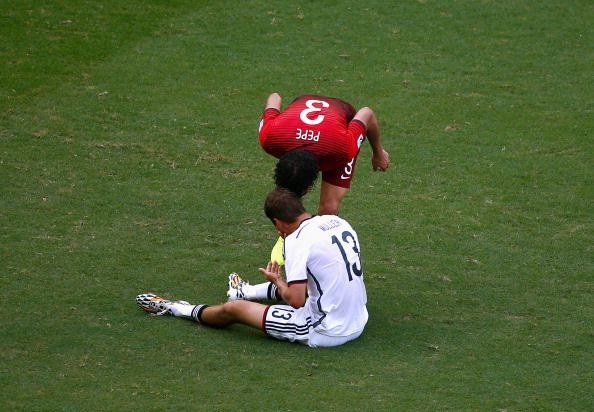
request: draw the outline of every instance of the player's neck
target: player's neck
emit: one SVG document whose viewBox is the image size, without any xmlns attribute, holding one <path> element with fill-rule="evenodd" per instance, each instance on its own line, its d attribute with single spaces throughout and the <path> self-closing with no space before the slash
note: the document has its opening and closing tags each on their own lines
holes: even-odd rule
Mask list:
<svg viewBox="0 0 594 412">
<path fill-rule="evenodd" d="M 308 213 L 304 213 L 298 217 L 296 221 L 297 225 L 297 227 L 299 227 L 303 221 L 308 219 L 312 217 L 312 215 Z"/>
<path fill-rule="evenodd" d="M 293 223 L 289 224 L 289 230 L 288 234 L 292 233 L 299 228 L 302 222 L 312 217 L 309 213 L 303 213 L 302 215 L 298 216 L 296 220 Z"/>
</svg>

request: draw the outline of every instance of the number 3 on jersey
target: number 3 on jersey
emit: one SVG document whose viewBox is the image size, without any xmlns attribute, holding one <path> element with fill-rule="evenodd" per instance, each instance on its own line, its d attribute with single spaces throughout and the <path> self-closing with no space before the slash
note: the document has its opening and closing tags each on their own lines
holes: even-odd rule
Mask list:
<svg viewBox="0 0 594 412">
<path fill-rule="evenodd" d="M 300 114 L 300 118 L 303 123 L 310 125 L 316 125 L 321 123 L 324 119 L 324 115 L 319 114 L 313 119 L 311 119 L 307 116 L 311 113 L 320 112 L 322 108 L 326 108 L 330 106 L 328 102 L 320 100 L 309 100 L 305 103 L 308 109 L 304 109 Z M 318 107 L 314 106 L 318 104 Z"/>
<path fill-rule="evenodd" d="M 336 235 L 332 236 L 332 243 L 337 245 L 340 251 L 344 261 L 348 275 L 349 281 L 353 280 L 352 274 L 354 273 L 356 276 L 360 276 L 363 274 L 359 251 L 357 243 L 353 234 L 348 231 L 344 231 L 342 234 L 342 241 L 350 245 L 352 240 L 352 249 L 356 254 L 358 262 L 351 263 L 348 259 L 346 252 L 341 242 Z"/>
</svg>

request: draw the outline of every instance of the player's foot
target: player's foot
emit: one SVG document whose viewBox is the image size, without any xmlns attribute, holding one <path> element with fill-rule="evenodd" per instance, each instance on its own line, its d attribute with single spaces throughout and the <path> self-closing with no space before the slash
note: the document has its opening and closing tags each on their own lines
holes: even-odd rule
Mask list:
<svg viewBox="0 0 594 412">
<path fill-rule="evenodd" d="M 238 300 L 248 300 L 243 291 L 243 287 L 249 285 L 249 282 L 244 281 L 239 275 L 235 273 L 230 273 L 228 283 L 229 288 L 227 294 L 229 301 Z"/>
<path fill-rule="evenodd" d="M 271 252 L 271 261 L 275 261 L 280 265 L 278 266 L 283 266 L 284 264 L 284 253 L 283 255 L 284 247 L 284 238 L 280 237 L 279 237 L 276 243 Z"/>
<path fill-rule="evenodd" d="M 147 293 L 149 294 L 142 294 L 137 296 L 136 299 L 137 304 L 143 309 L 147 311 L 152 315 L 157 316 L 171 314 L 171 309 L 172 305 L 176 304 L 187 305 L 191 305 L 185 301 L 169 301 L 153 294 Z"/>
</svg>

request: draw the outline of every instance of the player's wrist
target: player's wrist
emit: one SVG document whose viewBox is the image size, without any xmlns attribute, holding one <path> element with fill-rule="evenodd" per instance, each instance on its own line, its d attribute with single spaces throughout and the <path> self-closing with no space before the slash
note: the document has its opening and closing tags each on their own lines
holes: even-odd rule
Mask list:
<svg viewBox="0 0 594 412">
<path fill-rule="evenodd" d="M 377 157 L 381 156 L 384 152 L 384 150 L 382 146 L 380 145 L 378 146 L 373 146 L 371 147 L 372 149 L 373 156 Z"/>
</svg>

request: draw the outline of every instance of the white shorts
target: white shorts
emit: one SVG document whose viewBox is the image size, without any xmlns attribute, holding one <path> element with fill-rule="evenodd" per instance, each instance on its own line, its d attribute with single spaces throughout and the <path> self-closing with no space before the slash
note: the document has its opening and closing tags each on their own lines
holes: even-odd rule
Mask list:
<svg viewBox="0 0 594 412">
<path fill-rule="evenodd" d="M 290 341 L 307 345 L 311 347 L 328 347 L 341 345 L 360 336 L 362 331 L 346 336 L 329 336 L 318 333 L 313 329 L 308 311 L 305 307 L 297 309 L 287 305 L 272 305 L 267 308 L 264 316 L 263 325 L 264 331 L 269 335 L 277 339 Z"/>
</svg>

